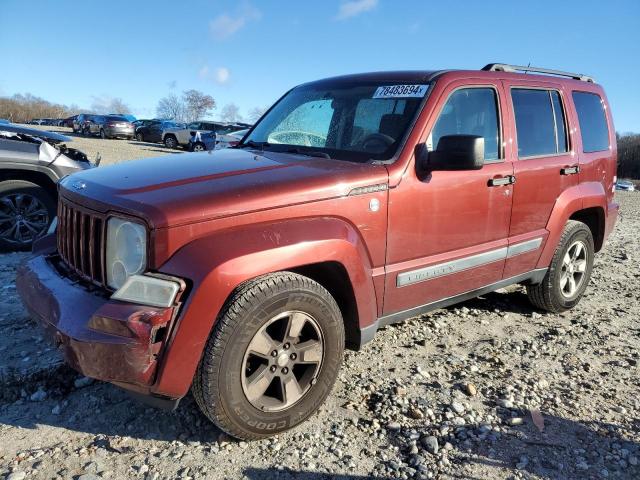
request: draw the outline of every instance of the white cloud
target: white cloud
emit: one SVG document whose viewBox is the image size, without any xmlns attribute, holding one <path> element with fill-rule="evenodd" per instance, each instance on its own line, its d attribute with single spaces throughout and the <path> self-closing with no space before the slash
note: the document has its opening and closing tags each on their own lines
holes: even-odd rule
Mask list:
<svg viewBox="0 0 640 480">
<path fill-rule="evenodd" d="M 340 5 L 339 10 L 335 18 L 337 20 L 345 20 L 371 10 L 377 6 L 378 0 L 349 0 L 345 1 Z"/>
<path fill-rule="evenodd" d="M 229 69 L 225 67 L 220 67 L 216 69 L 215 76 L 215 80 L 221 85 L 226 83 L 229 81 L 230 75 Z"/>
<path fill-rule="evenodd" d="M 230 79 L 230 70 L 226 67 L 219 67 L 212 71 L 208 65 L 203 65 L 200 69 L 198 73 L 199 78 L 206 80 L 212 81 L 221 85 L 226 84 Z"/>
<path fill-rule="evenodd" d="M 230 37 L 246 25 L 249 21 L 258 20 L 261 16 L 261 12 L 247 2 L 242 7 L 233 14 L 223 13 L 219 15 L 209 22 L 209 27 L 210 33 L 216 40 L 221 41 Z"/>
</svg>

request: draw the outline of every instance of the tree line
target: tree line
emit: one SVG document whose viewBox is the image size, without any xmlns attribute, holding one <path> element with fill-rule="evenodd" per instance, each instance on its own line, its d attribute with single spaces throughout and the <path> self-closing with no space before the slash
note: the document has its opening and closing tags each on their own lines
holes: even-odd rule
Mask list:
<svg viewBox="0 0 640 480">
<path fill-rule="evenodd" d="M 0 119 L 6 119 L 14 123 L 27 123 L 33 119 L 46 118 L 62 119 L 82 113 L 101 114 L 131 114 L 131 109 L 121 98 L 103 97 L 94 97 L 90 108 L 81 108 L 76 105 L 66 105 L 51 102 L 28 93 L 26 94 L 17 94 L 7 97 L 0 97 Z M 184 91 L 182 95 L 170 94 L 160 100 L 156 108 L 156 117 L 174 120 L 180 122 L 189 122 L 204 119 L 216 109 L 217 104 L 212 96 L 194 89 Z M 247 121 L 253 123 L 263 114 L 266 109 L 258 107 L 251 109 L 245 118 L 241 115 L 239 107 L 232 102 L 222 107 L 219 117 L 222 121 L 231 122 Z"/>
<path fill-rule="evenodd" d="M 618 136 L 617 142 L 618 154 L 618 177 L 621 178 L 640 179 L 640 134 L 626 134 L 622 136 Z"/>
</svg>

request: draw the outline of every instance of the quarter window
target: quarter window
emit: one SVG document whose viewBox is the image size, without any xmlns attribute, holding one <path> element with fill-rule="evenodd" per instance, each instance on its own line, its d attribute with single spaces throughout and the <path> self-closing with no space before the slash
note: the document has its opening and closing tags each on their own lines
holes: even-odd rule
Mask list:
<svg viewBox="0 0 640 480">
<path fill-rule="evenodd" d="M 427 141 L 427 148 L 431 151 L 437 148 L 441 136 L 463 134 L 480 136 L 484 138 L 485 150 L 485 161 L 499 160 L 499 131 L 497 98 L 495 90 L 491 88 L 467 88 L 454 91 L 445 104 L 435 125 Z"/>
<path fill-rule="evenodd" d="M 560 154 L 568 151 L 568 145 L 564 112 L 558 91 L 548 90 L 515 88 L 511 92 L 515 115 L 518 147 L 518 154 L 519 158 Z"/>
<path fill-rule="evenodd" d="M 608 150 L 609 146 L 609 135 L 603 102 L 601 98 L 596 94 L 584 92 L 573 92 L 572 95 L 578 116 L 582 139 L 584 153 Z"/>
</svg>

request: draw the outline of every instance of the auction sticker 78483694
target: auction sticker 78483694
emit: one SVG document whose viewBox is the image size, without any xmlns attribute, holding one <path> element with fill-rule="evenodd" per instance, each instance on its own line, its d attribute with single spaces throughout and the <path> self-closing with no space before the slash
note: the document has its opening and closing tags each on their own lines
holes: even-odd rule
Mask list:
<svg viewBox="0 0 640 480">
<path fill-rule="evenodd" d="M 401 85 L 381 86 L 377 88 L 372 98 L 376 99 L 379 98 L 399 98 L 418 97 L 422 97 L 427 93 L 428 85 L 418 85 Z"/>
</svg>

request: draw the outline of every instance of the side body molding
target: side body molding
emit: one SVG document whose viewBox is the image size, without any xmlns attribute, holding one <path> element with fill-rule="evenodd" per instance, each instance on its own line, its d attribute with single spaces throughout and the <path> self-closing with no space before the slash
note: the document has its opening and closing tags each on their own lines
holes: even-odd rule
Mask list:
<svg viewBox="0 0 640 480">
<path fill-rule="evenodd" d="M 336 262 L 341 264 L 348 274 L 355 297 L 361 329 L 375 322 L 377 311 L 376 293 L 373 282 L 371 262 L 362 238 L 354 227 L 343 220 L 333 217 L 321 217 L 248 225 L 236 229 L 224 230 L 193 241 L 182 248 L 160 268 L 160 272 L 188 279 L 191 283 L 191 294 L 183 308 L 179 328 L 174 324 L 153 392 L 171 397 L 180 397 L 187 393 L 201 355 L 217 317 L 225 302 L 234 289 L 247 280 L 269 273 L 324 262 Z"/>
<path fill-rule="evenodd" d="M 557 246 L 564 227 L 566 223 L 575 212 L 589 208 L 601 208 L 604 216 L 607 212 L 607 195 L 601 182 L 585 182 L 564 190 L 556 201 L 547 224 L 546 228 L 549 232 L 549 236 L 537 264 L 537 268 L 543 268 L 548 267 Z"/>
</svg>

